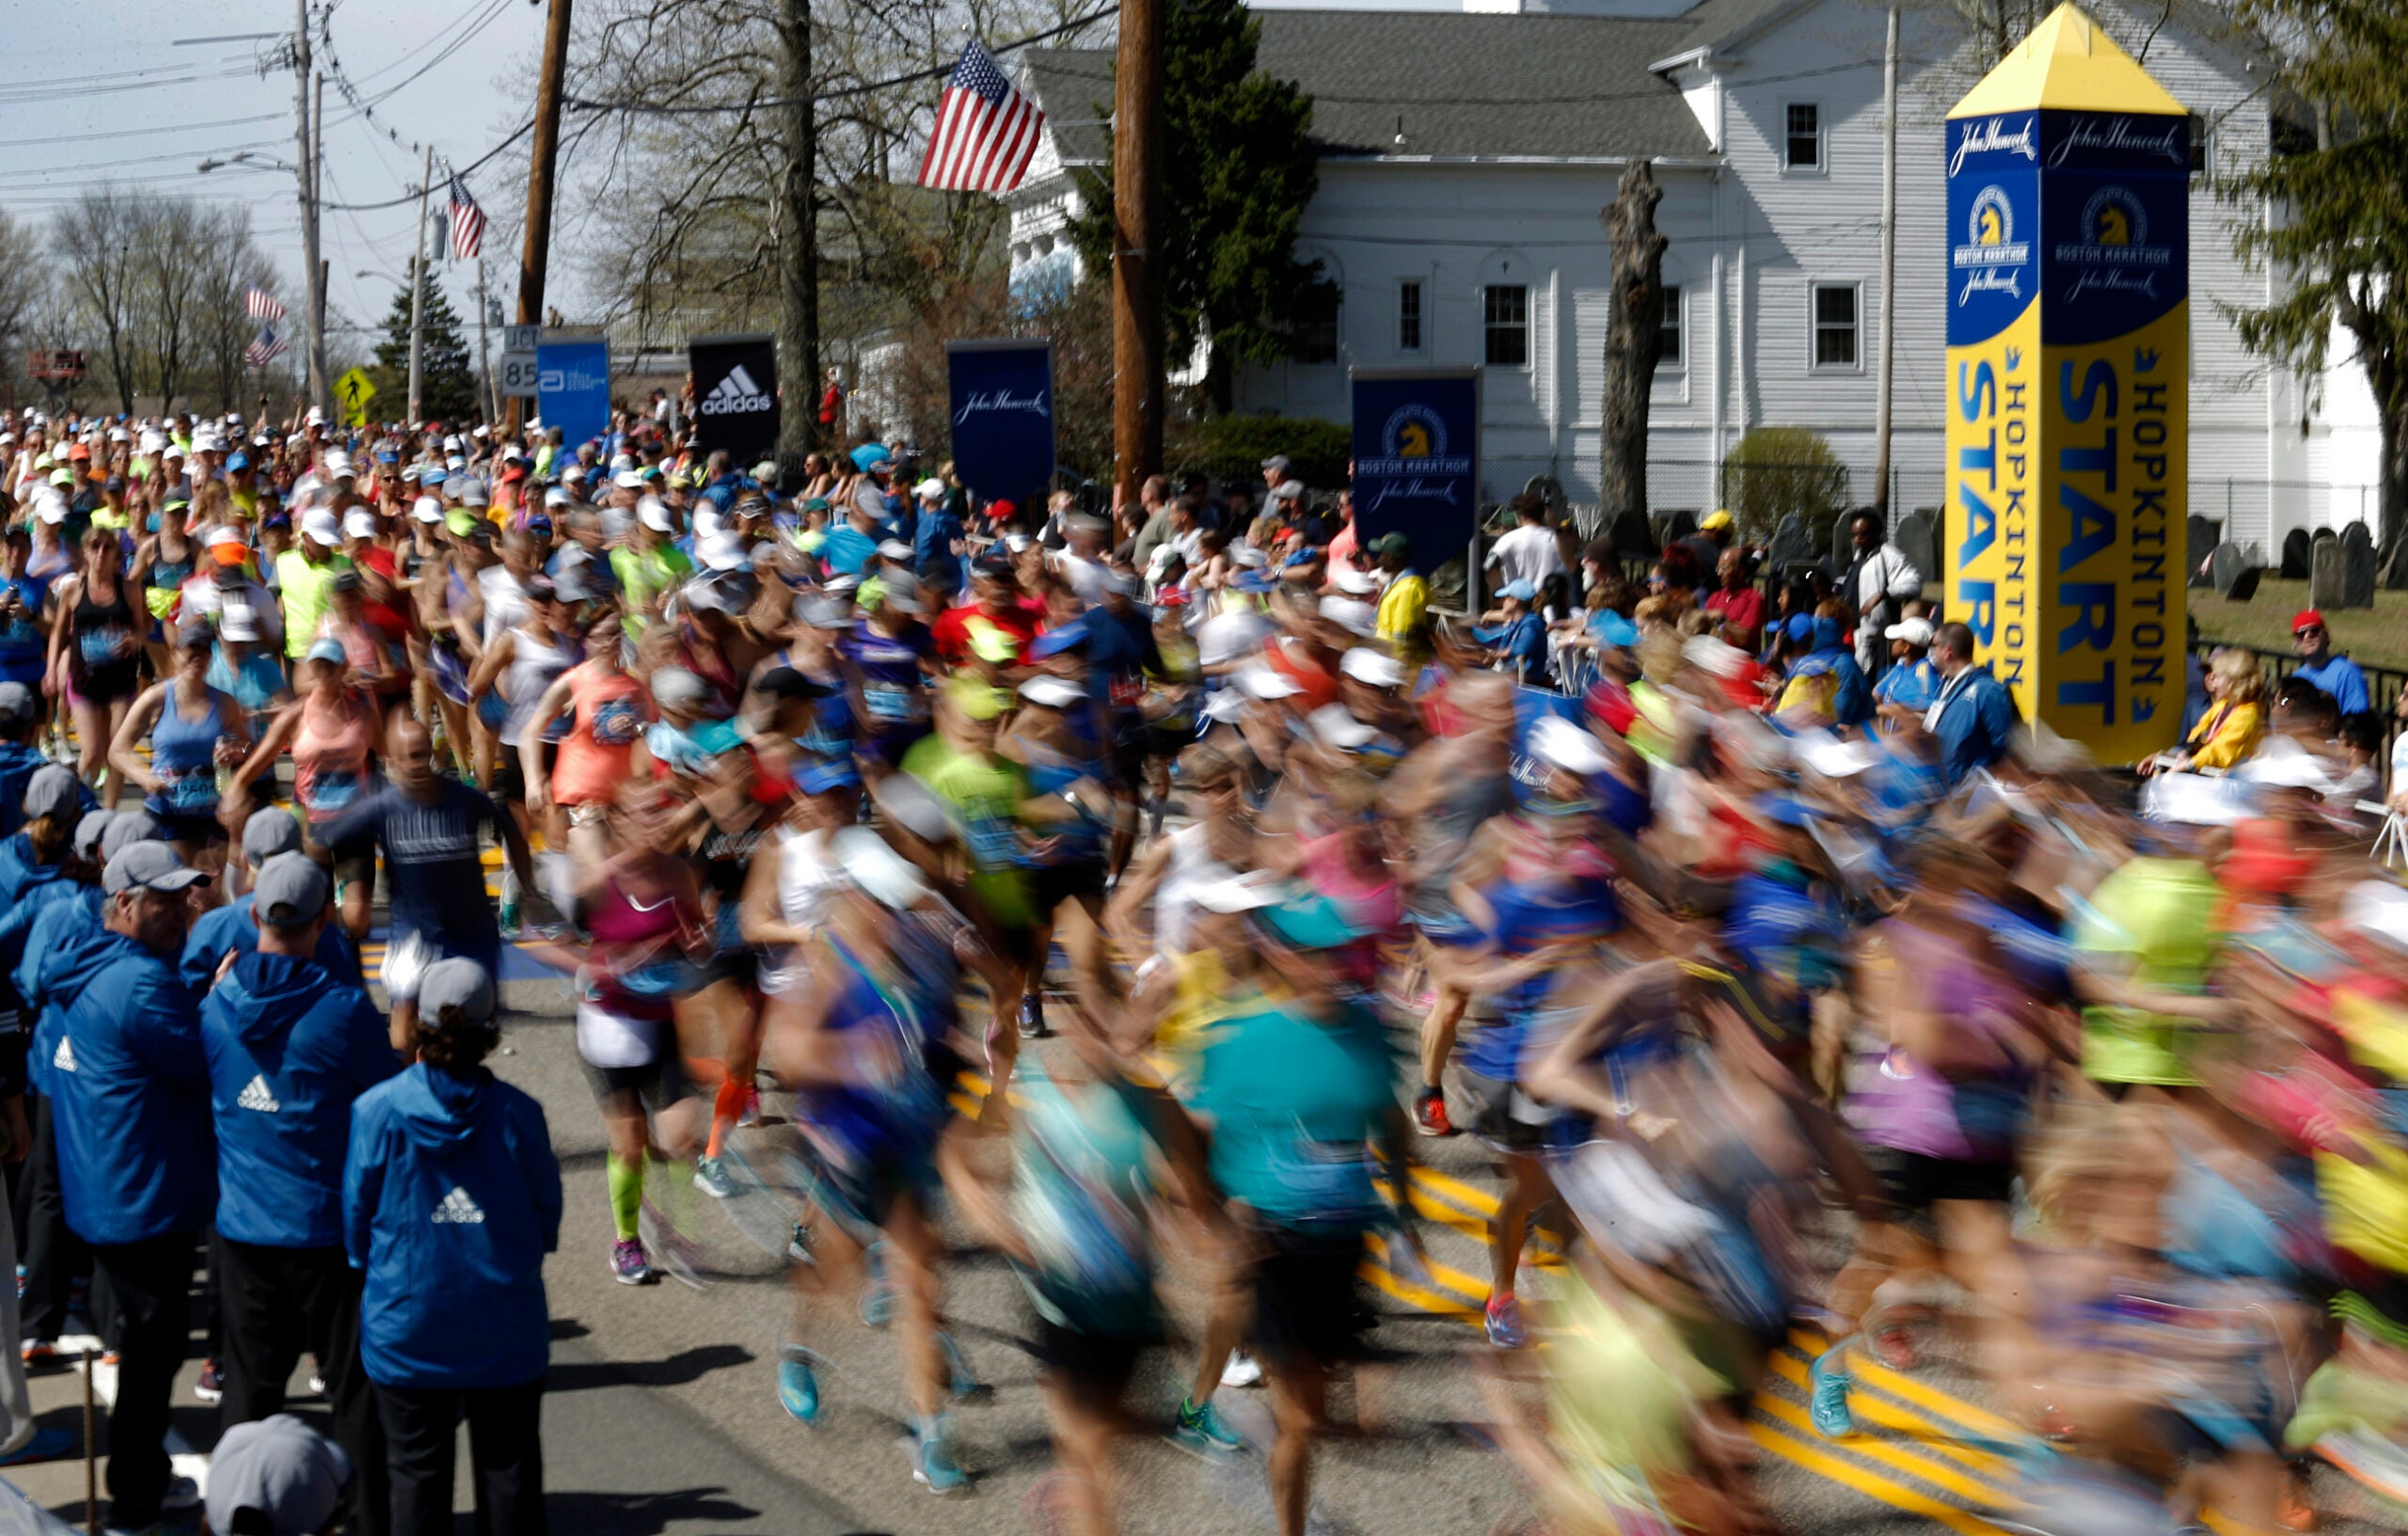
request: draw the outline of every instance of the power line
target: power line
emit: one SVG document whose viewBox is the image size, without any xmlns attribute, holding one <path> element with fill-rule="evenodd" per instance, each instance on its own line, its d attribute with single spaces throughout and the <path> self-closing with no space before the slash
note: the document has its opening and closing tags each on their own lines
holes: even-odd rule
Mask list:
<svg viewBox="0 0 2408 1536">
<path fill-rule="evenodd" d="M 266 121 L 285 121 L 290 119 L 290 112 L 277 112 L 198 122 L 169 122 L 147 127 L 32 138 L 15 138 L 8 141 L 12 149 L 74 142 L 82 142 L 254 124 Z"/>
<path fill-rule="evenodd" d="M 727 114 L 839 101 L 920 81 L 949 76 L 957 66 L 944 64 L 859 85 L 832 88 L 805 98 L 764 98 L 733 104 L 658 105 L 642 103 L 598 102 L 563 96 L 563 106 L 582 111 L 623 112 L 643 115 L 674 116 Z M 997 56 L 1086 27 L 1118 13 L 1115 5 L 1060 25 L 991 47 L 989 52 Z"/>
</svg>

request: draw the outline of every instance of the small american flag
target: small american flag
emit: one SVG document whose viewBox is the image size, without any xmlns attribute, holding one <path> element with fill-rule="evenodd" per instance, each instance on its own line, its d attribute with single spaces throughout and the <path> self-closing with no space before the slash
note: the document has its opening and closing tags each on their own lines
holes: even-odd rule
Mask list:
<svg viewBox="0 0 2408 1536">
<path fill-rule="evenodd" d="M 487 219 L 456 173 L 450 178 L 449 219 L 451 228 L 451 247 L 453 260 L 467 261 L 476 258 Z"/>
<path fill-rule="evenodd" d="M 919 177 L 920 184 L 933 189 L 1006 193 L 1020 185 L 1038 143 L 1044 120 L 1041 110 L 1008 83 L 995 58 L 974 38 L 966 47 L 941 97 L 937 118 Z"/>
<path fill-rule="evenodd" d="M 246 314 L 251 318 L 266 322 L 281 320 L 286 313 L 285 307 L 270 293 L 256 285 L 246 289 Z"/>
<path fill-rule="evenodd" d="M 254 369 L 263 369 L 286 349 L 286 342 L 277 335 L 272 326 L 262 325 L 254 340 L 246 350 L 245 360 L 246 365 Z"/>
</svg>

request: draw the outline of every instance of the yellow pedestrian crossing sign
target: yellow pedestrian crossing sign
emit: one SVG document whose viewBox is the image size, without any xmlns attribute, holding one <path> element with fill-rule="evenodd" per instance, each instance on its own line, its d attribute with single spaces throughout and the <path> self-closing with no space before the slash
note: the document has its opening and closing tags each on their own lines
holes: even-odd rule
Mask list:
<svg viewBox="0 0 2408 1536">
<path fill-rule="evenodd" d="M 364 369 L 356 367 L 337 378 L 335 391 L 346 424 L 356 426 L 368 424 L 367 406 L 378 391 Z"/>
</svg>

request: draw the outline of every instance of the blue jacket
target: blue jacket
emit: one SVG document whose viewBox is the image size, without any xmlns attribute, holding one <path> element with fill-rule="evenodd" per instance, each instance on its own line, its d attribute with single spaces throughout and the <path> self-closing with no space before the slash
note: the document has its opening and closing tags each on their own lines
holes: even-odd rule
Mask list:
<svg viewBox="0 0 2408 1536">
<path fill-rule="evenodd" d="M 960 587 L 961 557 L 954 552 L 952 545 L 965 536 L 960 520 L 950 509 L 941 508 L 922 512 L 913 535 L 915 573 L 940 589 L 943 596 L 949 598 Z"/>
<path fill-rule="evenodd" d="M 2017 718 L 2012 699 L 2004 686 L 1996 680 L 1987 664 L 1973 666 L 1956 681 L 1942 684 L 1941 711 L 1934 733 L 1939 739 L 1941 767 L 1945 782 L 1952 790 L 1976 770 L 2004 756 Z"/>
<path fill-rule="evenodd" d="M 196 1001 L 168 959 L 124 935 L 98 926 L 83 933 L 50 962 L 49 1000 L 60 1009 L 59 1041 L 50 1073 L 66 1219 L 74 1233 L 95 1245 L 115 1245 L 198 1231 L 209 1218 L 214 1165 L 210 1151 L 205 1068 Z"/>
<path fill-rule="evenodd" d="M 21 831 L 25 821 L 23 805 L 24 792 L 33 774 L 52 760 L 36 750 L 17 742 L 0 742 L 0 833 L 14 834 Z"/>
<path fill-rule="evenodd" d="M 206 993 L 214 982 L 216 968 L 230 950 L 249 954 L 258 949 L 259 928 L 253 917 L 253 895 L 248 893 L 211 911 L 193 922 L 180 963 L 184 982 L 198 994 Z M 365 981 L 359 958 L 348 936 L 337 922 L 328 922 L 322 933 L 313 958 L 336 984 L 364 989 Z M 5 942 L 5 928 L 0 928 L 0 942 Z"/>
<path fill-rule="evenodd" d="M 371 1380 L 390 1387 L 452 1390 L 521 1385 L 541 1377 L 547 1368 L 549 1330 L 542 1256 L 557 1248 L 563 1196 L 543 1111 L 531 1097 L 483 1071 L 455 1076 L 420 1062 L 356 1101 L 343 1189 L 344 1240 L 353 1266 L 365 1271 L 360 1338 Z"/>
<path fill-rule="evenodd" d="M 235 1242 L 290 1248 L 327 1248 L 343 1243 L 341 1194 L 355 1098 L 400 1070 L 384 1021 L 358 987 L 339 984 L 316 962 L 249 951 L 202 1000 L 200 1017 L 217 1143 L 218 1233 Z"/>
<path fill-rule="evenodd" d="M 32 1088 L 46 1096 L 52 1092 L 50 1074 L 58 1040 L 61 1008 L 49 993 L 62 957 L 87 935 L 100 931 L 103 894 L 99 887 L 76 884 L 67 888 L 34 916 L 13 979 L 26 1007 L 34 1013 L 33 1033 L 29 1045 L 28 1072 Z M 56 893 L 64 881 L 35 889 Z"/>
<path fill-rule="evenodd" d="M 2338 711 L 2344 716 L 2368 712 L 2371 707 L 2368 686 L 2363 670 L 2352 659 L 2338 655 L 2329 655 L 2321 663 L 2297 667 L 2292 674 L 2321 689 L 2332 697 Z"/>
</svg>

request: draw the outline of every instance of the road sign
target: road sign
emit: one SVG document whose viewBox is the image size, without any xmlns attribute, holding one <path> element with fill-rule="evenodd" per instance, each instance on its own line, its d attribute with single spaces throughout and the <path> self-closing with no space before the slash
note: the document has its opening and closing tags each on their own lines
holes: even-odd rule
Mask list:
<svg viewBox="0 0 2408 1536">
<path fill-rule="evenodd" d="M 79 349 L 36 349 L 28 355 L 28 375 L 39 381 L 57 383 L 72 383 L 81 381 L 87 374 L 86 355 Z"/>
<path fill-rule="evenodd" d="M 535 353 L 541 339 L 541 327 L 536 325 L 512 325 L 503 328 L 503 349 L 499 372 L 499 393 L 506 398 L 537 398 L 539 394 L 539 374 Z"/>
<path fill-rule="evenodd" d="M 334 390 L 346 424 L 356 426 L 366 425 L 368 419 L 368 404 L 378 392 L 364 369 L 356 367 L 337 378 Z"/>
</svg>

